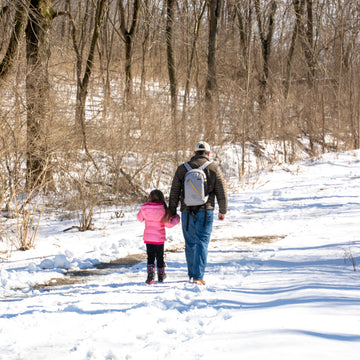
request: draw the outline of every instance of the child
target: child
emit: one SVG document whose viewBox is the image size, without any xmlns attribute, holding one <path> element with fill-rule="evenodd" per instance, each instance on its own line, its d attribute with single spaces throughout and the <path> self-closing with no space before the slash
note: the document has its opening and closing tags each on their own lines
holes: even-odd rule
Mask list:
<svg viewBox="0 0 360 360">
<path fill-rule="evenodd" d="M 163 282 L 166 277 L 165 271 L 164 252 L 164 243 L 166 239 L 165 235 L 166 235 L 165 227 L 170 228 L 176 225 L 180 222 L 180 217 L 176 215 L 170 219 L 169 210 L 162 192 L 158 189 L 151 191 L 149 198 L 149 202 L 141 206 L 136 218 L 141 222 L 145 220 L 144 241 L 146 245 L 147 253 L 147 272 L 148 276 L 146 282 L 148 284 L 153 284 L 155 281 L 155 258 L 157 262 L 157 267 L 158 281 Z"/>
</svg>

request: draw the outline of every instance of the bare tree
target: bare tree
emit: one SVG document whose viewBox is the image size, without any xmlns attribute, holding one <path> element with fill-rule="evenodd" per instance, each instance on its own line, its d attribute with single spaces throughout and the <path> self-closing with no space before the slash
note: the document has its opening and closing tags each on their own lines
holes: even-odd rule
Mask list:
<svg viewBox="0 0 360 360">
<path fill-rule="evenodd" d="M 301 24 L 301 41 L 304 51 L 306 61 L 308 68 L 308 82 L 310 87 L 314 86 L 315 74 L 317 68 L 316 59 L 316 44 L 314 36 L 314 30 L 315 22 L 313 10 L 313 0 L 305 0 L 305 13 L 304 20 Z"/>
<path fill-rule="evenodd" d="M 7 76 L 12 68 L 14 64 L 20 42 L 26 25 L 27 19 L 27 15 L 30 4 L 30 0 L 17 0 L 14 2 L 15 10 L 15 23 L 13 28 L 11 34 L 10 40 L 4 57 L 0 64 L 0 79 L 4 80 Z M 2 12 L 8 11 L 8 7 L 2 9 Z"/>
<path fill-rule="evenodd" d="M 205 93 L 207 101 L 212 101 L 214 92 L 216 88 L 216 53 L 218 33 L 221 15 L 222 7 L 222 0 L 209 0 L 208 5 L 209 9 L 209 30 L 208 53 L 208 68 L 206 84 Z"/>
<path fill-rule="evenodd" d="M 286 67 L 285 90 L 285 97 L 287 97 L 289 93 L 290 84 L 291 80 L 291 67 L 297 39 L 299 34 L 300 29 L 303 15 L 303 11 L 306 0 L 292 0 L 295 12 L 295 21 L 293 30 L 291 38 L 291 41 L 287 57 Z"/>
<path fill-rule="evenodd" d="M 93 162 L 97 169 L 97 166 L 91 155 L 87 145 L 87 140 L 85 118 L 85 107 L 88 91 L 89 82 L 94 64 L 94 59 L 96 46 L 100 33 L 100 27 L 101 29 L 104 14 L 104 10 L 107 0 L 97 0 L 94 4 L 95 8 L 94 23 L 92 35 L 84 72 L 82 71 L 83 63 L 83 51 L 84 41 L 88 34 L 82 30 L 81 33 L 80 43 L 77 37 L 77 27 L 73 18 L 72 21 L 72 33 L 73 45 L 76 55 L 77 92 L 76 101 L 76 111 L 75 118 L 76 124 L 79 128 L 81 134 L 83 147 L 86 153 Z M 71 12 L 70 0 L 68 0 L 70 12 Z M 85 20 L 88 15 L 87 10 L 85 13 Z"/>
<path fill-rule="evenodd" d="M 173 128 L 173 133 L 174 139 L 173 144 L 175 152 L 179 149 L 178 138 L 177 108 L 177 83 L 176 76 L 174 55 L 173 42 L 173 30 L 174 14 L 174 10 L 175 0 L 167 0 L 166 4 L 167 6 L 166 11 L 166 34 L 167 56 L 167 60 L 169 79 L 170 84 L 171 106 L 171 112 Z"/>
<path fill-rule="evenodd" d="M 150 32 L 151 12 L 150 7 L 149 0 L 145 0 L 142 7 L 143 11 L 143 27 L 142 48 L 142 52 L 141 73 L 140 96 L 143 97 L 145 89 L 146 73 L 146 68 L 145 64 L 147 56 L 148 50 L 148 45 L 150 36 Z"/>
<path fill-rule="evenodd" d="M 275 15 L 277 8 L 277 0 L 271 0 L 269 7 L 269 11 L 262 11 L 260 0 L 254 0 L 255 4 L 255 9 L 257 20 L 261 45 L 262 54 L 263 62 L 263 70 L 260 82 L 260 91 L 259 100 L 260 108 L 264 107 L 266 99 L 265 94 L 269 78 L 270 64 L 271 48 L 273 37 L 275 25 Z"/>
<path fill-rule="evenodd" d="M 112 14 L 110 6 L 105 10 L 104 21 L 104 25 L 100 34 L 100 39 L 98 42 L 98 51 L 99 55 L 100 71 L 102 78 L 104 92 L 103 101 L 103 118 L 106 119 L 108 115 L 108 108 L 111 102 L 111 62 L 114 49 L 115 29 L 115 20 L 117 17 L 117 8 L 114 14 Z M 112 15 L 114 20 L 111 19 Z"/>
<path fill-rule="evenodd" d="M 49 182 L 51 174 L 48 169 L 48 164 L 50 157 L 46 144 L 46 139 L 47 127 L 50 120 L 49 111 L 49 89 L 48 66 L 50 55 L 50 46 L 48 33 L 50 24 L 54 17 L 55 13 L 52 9 L 50 0 L 45 1 L 31 0 L 28 21 L 25 32 L 26 34 L 26 58 L 27 62 L 26 83 L 27 117 L 27 183 L 28 187 L 32 188 L 39 185 L 45 179 Z"/>
<path fill-rule="evenodd" d="M 132 11 L 132 19 L 129 28 L 126 27 L 126 14 L 124 4 L 124 0 L 118 0 L 118 4 L 120 12 L 120 30 L 123 40 L 125 43 L 125 95 L 127 100 L 129 100 L 132 93 L 132 57 L 134 38 L 138 23 L 139 19 L 140 0 L 133 0 Z M 130 19 L 130 14 L 128 16 Z"/>
<path fill-rule="evenodd" d="M 214 100 L 214 94 L 216 90 L 217 82 L 216 58 L 218 34 L 223 4 L 223 0 L 208 0 L 209 24 L 208 50 L 207 61 L 208 66 L 207 73 L 205 90 L 206 108 L 207 125 L 205 128 L 205 135 L 208 140 L 214 141 L 215 137 L 215 123 L 213 102 Z"/>
<path fill-rule="evenodd" d="M 250 139 L 249 126 L 252 108 L 250 93 L 251 78 L 251 40 L 253 33 L 253 21 L 252 0 L 247 0 L 243 1 L 239 0 L 235 2 L 235 12 L 238 23 L 240 39 L 240 44 L 242 52 L 242 65 L 243 69 L 241 69 L 244 74 L 244 97 L 242 100 L 241 115 L 236 123 L 236 127 L 237 131 L 235 139 L 240 138 L 242 150 L 241 155 L 241 175 L 244 175 L 245 171 L 245 164 L 246 144 Z"/>
<path fill-rule="evenodd" d="M 195 1 L 191 6 L 192 6 L 194 14 L 194 19 L 193 38 L 191 43 L 190 56 L 187 67 L 186 77 L 186 81 L 184 93 L 183 108 L 183 115 L 186 111 L 186 106 L 189 94 L 191 73 L 193 66 L 194 60 L 196 53 L 197 42 L 199 36 L 202 19 L 206 9 L 206 0 L 200 3 L 199 10 L 197 9 L 197 5 Z"/>
<path fill-rule="evenodd" d="M 253 27 L 252 21 L 253 22 L 252 8 L 251 4 L 252 0 L 246 0 L 244 1 L 240 0 L 235 1 L 235 13 L 238 20 L 239 33 L 240 39 L 240 44 L 242 52 L 243 64 L 242 62 L 243 70 L 245 74 L 246 80 L 250 71 L 249 66 L 250 47 L 252 35 Z M 248 83 L 248 81 L 245 82 Z"/>
</svg>

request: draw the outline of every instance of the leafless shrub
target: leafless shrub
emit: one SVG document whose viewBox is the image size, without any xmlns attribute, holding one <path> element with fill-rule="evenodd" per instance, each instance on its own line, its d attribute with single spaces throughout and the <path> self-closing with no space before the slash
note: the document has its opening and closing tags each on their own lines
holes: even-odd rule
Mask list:
<svg viewBox="0 0 360 360">
<path fill-rule="evenodd" d="M 0 209 L 2 206 L 2 204 L 5 197 L 5 183 L 4 178 L 1 172 L 0 173 L 0 188 L 1 186 L 0 191 Z"/>
<path fill-rule="evenodd" d="M 11 206 L 11 210 L 6 212 L 5 217 L 8 219 L 5 228 L 4 236 L 12 246 L 16 249 L 24 251 L 35 247 L 38 233 L 40 226 L 41 219 L 44 208 L 41 204 L 42 195 L 40 190 L 36 192 L 32 192 L 25 194 L 17 194 L 10 202 Z"/>
<path fill-rule="evenodd" d="M 76 187 L 78 191 L 78 203 L 77 216 L 79 224 L 79 231 L 93 230 L 94 228 L 93 220 L 94 210 L 97 205 L 99 205 L 99 200 L 96 195 L 97 193 L 93 186 L 78 182 Z"/>
<path fill-rule="evenodd" d="M 73 153 L 68 153 L 57 158 L 58 166 L 57 193 L 60 204 L 59 204 L 62 214 L 69 210 L 77 219 L 77 225 L 64 230 L 65 231 L 76 228 L 80 231 L 92 230 L 94 225 L 93 220 L 94 210 L 100 203 L 102 194 L 100 190 L 101 184 L 92 183 L 92 168 L 86 156 L 73 151 Z"/>
<path fill-rule="evenodd" d="M 2 119 L 1 134 L 0 138 L 2 143 L 2 147 L 0 155 L 0 184 L 1 188 L 0 197 L 0 204 L 2 212 L 1 237 L 6 242 L 9 247 L 24 251 L 29 249 L 35 247 L 43 209 L 41 202 L 43 198 L 43 192 L 47 184 L 41 173 L 37 182 L 37 186 L 31 189 L 26 189 L 26 175 L 24 169 L 24 159 L 23 124 L 21 120 L 21 116 L 17 118 L 9 113 L 5 113 Z M 45 162 L 44 171 L 47 171 L 49 164 Z M 13 107 L 14 113 L 18 114 L 17 108 Z"/>
<path fill-rule="evenodd" d="M 344 251 L 344 263 L 350 262 L 350 263 L 352 266 L 355 273 L 357 270 L 357 266 L 355 258 L 354 258 L 350 247 Z"/>
<path fill-rule="evenodd" d="M 18 249 L 23 251 L 28 250 L 35 247 L 36 239 L 39 229 L 42 211 L 38 214 L 38 218 L 36 223 L 34 223 L 36 215 L 29 210 L 24 210 L 19 219 L 17 225 L 17 229 L 16 227 L 17 232 L 15 237 L 15 241 Z"/>
</svg>

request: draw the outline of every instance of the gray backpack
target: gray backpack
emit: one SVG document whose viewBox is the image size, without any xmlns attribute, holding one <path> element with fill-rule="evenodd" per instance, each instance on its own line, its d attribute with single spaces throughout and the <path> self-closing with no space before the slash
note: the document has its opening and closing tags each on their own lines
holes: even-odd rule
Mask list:
<svg viewBox="0 0 360 360">
<path fill-rule="evenodd" d="M 195 206 L 199 206 L 203 205 L 207 202 L 208 198 L 207 187 L 207 178 L 204 170 L 207 166 L 211 164 L 211 161 L 208 161 L 198 168 L 193 169 L 188 163 L 184 163 L 187 170 L 184 179 L 184 201 L 185 205 L 190 207 Z"/>
</svg>

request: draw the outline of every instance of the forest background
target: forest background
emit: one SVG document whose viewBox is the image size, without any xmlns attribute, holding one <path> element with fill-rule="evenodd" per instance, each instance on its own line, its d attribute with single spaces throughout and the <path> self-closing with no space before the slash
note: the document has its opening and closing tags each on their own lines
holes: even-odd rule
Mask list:
<svg viewBox="0 0 360 360">
<path fill-rule="evenodd" d="M 2 218 L 0 240 L 9 236 L 20 250 L 33 247 L 43 210 L 51 207 L 66 216 L 75 210 L 78 220 L 78 230 L 92 229 L 92 217 L 95 207 L 119 202 L 142 201 L 148 189 L 170 181 L 176 166 L 188 157 L 196 142 L 201 139 L 208 141 L 214 149 L 233 144 L 240 145 L 236 178 L 243 179 L 250 170 L 247 153 L 256 153 L 261 168 L 263 159 L 274 162 L 295 161 L 300 150 L 312 156 L 328 151 L 341 151 L 360 148 L 360 103 L 359 56 L 360 4 L 350 0 L 31 0 L 0 0 L 0 142 L 0 173 Z M 228 176 L 225 160 L 221 158 L 221 149 L 212 154 Z M 271 160 L 264 149 L 269 142 L 275 144 Z"/>
</svg>

